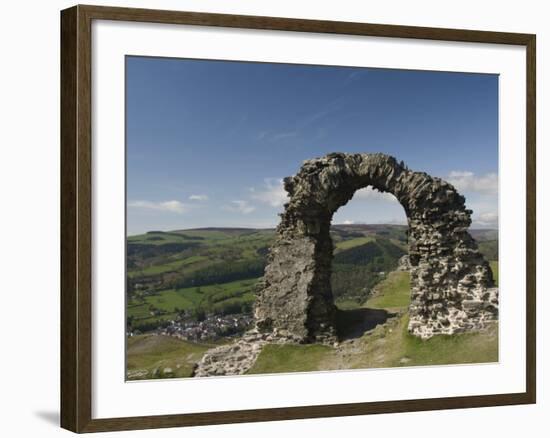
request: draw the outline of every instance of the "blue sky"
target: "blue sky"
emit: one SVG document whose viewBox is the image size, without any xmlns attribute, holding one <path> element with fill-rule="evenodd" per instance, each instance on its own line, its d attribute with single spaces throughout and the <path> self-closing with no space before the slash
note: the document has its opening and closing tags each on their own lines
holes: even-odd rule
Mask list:
<svg viewBox="0 0 550 438">
<path fill-rule="evenodd" d="M 424 171 L 453 183 L 466 198 L 468 207 L 474 210 L 474 227 L 495 227 L 498 219 L 498 77 L 494 75 L 278 64 L 126 57 L 127 173 L 127 205 L 128 235 L 151 231 L 217 226 L 244 227 L 271 227 L 276 225 L 286 196 L 281 183 L 283 177 L 295 174 L 304 160 L 335 152 L 383 152 L 402 160 L 413 170 Z M 364 189 L 336 213 L 334 223 L 405 223 L 404 211 L 393 196 Z"/>
</svg>

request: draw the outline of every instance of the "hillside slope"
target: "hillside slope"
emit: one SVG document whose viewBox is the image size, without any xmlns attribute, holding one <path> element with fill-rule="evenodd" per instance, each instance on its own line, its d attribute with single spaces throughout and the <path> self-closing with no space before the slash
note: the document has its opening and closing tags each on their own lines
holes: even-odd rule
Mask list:
<svg viewBox="0 0 550 438">
<path fill-rule="evenodd" d="M 249 374 L 349 369 L 356 369 L 475 363 L 486 363 L 498 361 L 498 323 L 481 332 L 448 336 L 437 336 L 425 341 L 408 334 L 407 330 L 408 318 L 406 311 L 409 301 L 410 292 L 407 272 L 392 272 L 377 288 L 377 293 L 364 304 L 364 308 L 382 309 L 390 313 L 387 321 L 353 339 L 344 340 L 338 346 L 304 345 L 270 345 L 264 348 Z"/>
<path fill-rule="evenodd" d="M 156 231 L 128 238 L 127 318 L 128 344 L 128 377 L 132 379 L 180 377 L 190 376 L 193 365 L 210 346 L 232 341 L 249 327 L 257 282 L 263 274 L 269 247 L 274 237 L 274 230 L 212 228 L 167 232 Z M 393 272 L 399 258 L 407 252 L 406 227 L 391 225 L 335 225 L 331 230 L 334 246 L 332 286 L 338 313 L 339 330 L 344 340 L 337 346 L 267 345 L 250 373 L 298 371 L 494 361 L 497 356 L 497 327 L 484 333 L 436 338 L 421 343 L 406 332 L 409 297 L 408 272 Z M 480 249 L 489 261 L 498 283 L 498 242 L 490 229 L 471 233 L 479 239 Z"/>
</svg>

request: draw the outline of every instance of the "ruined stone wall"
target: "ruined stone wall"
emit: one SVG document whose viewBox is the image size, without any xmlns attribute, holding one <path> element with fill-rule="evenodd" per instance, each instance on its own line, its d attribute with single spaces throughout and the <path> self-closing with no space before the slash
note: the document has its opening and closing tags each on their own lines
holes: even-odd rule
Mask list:
<svg viewBox="0 0 550 438">
<path fill-rule="evenodd" d="M 356 190 L 369 186 L 381 191 L 392 193 L 405 209 L 409 225 L 409 253 L 411 280 L 411 296 L 409 332 L 425 338 L 442 333 L 450 334 L 483 327 L 486 321 L 494 319 L 498 311 L 498 292 L 494 285 L 491 271 L 468 232 L 471 211 L 465 208 L 464 198 L 447 182 L 420 172 L 413 172 L 394 158 L 383 154 L 352 154 L 334 153 L 321 158 L 306 161 L 296 176 L 284 179 L 285 188 L 290 197 L 278 226 L 276 240 L 272 246 L 263 280 L 260 286 L 255 307 L 255 318 L 257 329 L 284 335 L 291 334 L 304 342 L 332 341 L 336 336 L 334 324 L 335 311 L 330 284 L 330 278 L 333 246 L 330 234 L 330 225 L 333 214 L 353 197 Z"/>
</svg>

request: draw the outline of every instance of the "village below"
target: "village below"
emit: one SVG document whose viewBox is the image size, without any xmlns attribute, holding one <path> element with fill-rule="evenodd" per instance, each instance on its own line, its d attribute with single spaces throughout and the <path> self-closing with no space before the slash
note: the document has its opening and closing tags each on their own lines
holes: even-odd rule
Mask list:
<svg viewBox="0 0 550 438">
<path fill-rule="evenodd" d="M 409 334 L 407 329 L 410 289 L 407 254 L 407 226 L 376 224 L 332 225 L 330 233 L 334 246 L 332 265 L 331 288 L 338 314 L 336 315 L 338 338 L 336 342 L 303 344 L 299 342 L 281 342 L 282 337 L 268 337 L 254 333 L 253 309 L 267 262 L 268 252 L 275 238 L 274 229 L 216 228 L 178 230 L 169 232 L 155 231 L 127 238 L 127 350 L 126 375 L 128 380 L 201 376 L 201 367 L 209 370 L 209 375 L 235 374 L 232 363 L 216 363 L 216 351 L 231 345 L 249 359 L 244 373 L 289 372 L 441 364 L 492 362 L 498 360 L 498 322 L 483 331 L 452 336 L 439 336 L 424 341 Z M 494 277 L 498 282 L 498 234 L 495 229 L 469 230 L 485 259 L 489 261 Z"/>
</svg>

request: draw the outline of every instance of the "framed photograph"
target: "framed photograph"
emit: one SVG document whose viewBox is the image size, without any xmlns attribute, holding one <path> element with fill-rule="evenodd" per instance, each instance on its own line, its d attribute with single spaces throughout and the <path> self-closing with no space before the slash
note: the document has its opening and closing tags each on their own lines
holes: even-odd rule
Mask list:
<svg viewBox="0 0 550 438">
<path fill-rule="evenodd" d="M 88 6 L 76 6 L 61 12 L 61 424 L 76 433 L 535 403 L 535 35 L 483 31 Z"/>
</svg>

